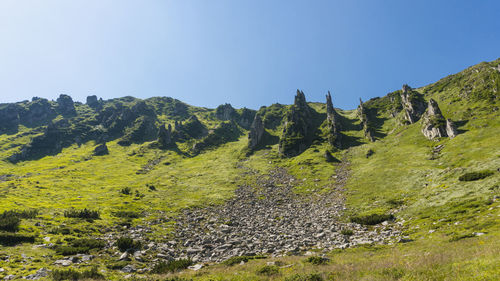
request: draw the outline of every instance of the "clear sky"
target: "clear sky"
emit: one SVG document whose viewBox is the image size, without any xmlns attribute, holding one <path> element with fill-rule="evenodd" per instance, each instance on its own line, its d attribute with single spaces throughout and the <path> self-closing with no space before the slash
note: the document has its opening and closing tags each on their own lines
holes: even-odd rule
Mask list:
<svg viewBox="0 0 500 281">
<path fill-rule="evenodd" d="M 239 107 L 257 108 L 274 103 L 292 103 L 296 88 L 302 89 L 309 101 L 324 101 L 327 90 L 332 92 L 335 106 L 347 109 L 355 108 L 361 96 L 364 100 L 396 90 L 406 83 L 414 87 L 426 85 L 481 61 L 490 61 L 500 57 L 500 1 L 440 1 L 368 0 L 364 1 L 276 0 L 134 0 L 0 0 L 0 102 L 12 102 L 38 96 L 54 99 L 62 93 L 71 95 L 75 100 L 84 101 L 86 96 L 94 94 L 105 99 L 130 95 L 137 97 L 170 96 L 194 105 L 212 107 L 227 102 Z"/>
</svg>

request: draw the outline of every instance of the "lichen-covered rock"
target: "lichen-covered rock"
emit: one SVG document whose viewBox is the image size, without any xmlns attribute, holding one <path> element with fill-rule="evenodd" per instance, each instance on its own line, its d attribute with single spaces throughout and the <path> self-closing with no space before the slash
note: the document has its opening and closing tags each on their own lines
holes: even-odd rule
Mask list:
<svg viewBox="0 0 500 281">
<path fill-rule="evenodd" d="M 335 147 L 340 148 L 341 146 L 340 124 L 338 115 L 333 106 L 331 95 L 329 91 L 326 97 L 327 118 L 328 136 L 328 140 L 329 144 Z"/>
<path fill-rule="evenodd" d="M 401 99 L 404 112 L 404 118 L 408 123 L 412 124 L 418 121 L 424 112 L 426 108 L 426 104 L 424 99 L 422 95 L 416 91 L 415 92 L 412 88 L 405 84 L 402 89 L 401 95 Z"/>
<path fill-rule="evenodd" d="M 427 109 L 422 116 L 422 132 L 426 138 L 431 139 L 448 136 L 446 128 L 446 121 L 442 114 L 440 109 L 436 101 L 430 98 Z"/>
<path fill-rule="evenodd" d="M 167 129 L 164 125 L 160 126 L 159 132 L 158 135 L 158 142 L 161 148 L 165 148 L 169 147 L 172 143 L 172 127 L 169 123 Z"/>
<path fill-rule="evenodd" d="M 57 100 L 57 107 L 56 109 L 58 113 L 64 116 L 72 116 L 76 115 L 76 109 L 75 111 L 74 103 L 71 97 L 67 95 L 61 94 Z"/>
<path fill-rule="evenodd" d="M 307 104 L 304 93 L 298 89 L 294 103 L 286 115 L 282 135 L 279 142 L 279 152 L 281 156 L 291 157 L 302 153 L 310 144 L 311 140 L 310 136 L 312 129 L 313 109 Z"/>
<path fill-rule="evenodd" d="M 262 142 L 264 136 L 265 130 L 264 125 L 261 118 L 259 114 L 256 114 L 253 122 L 248 136 L 249 142 L 249 148 L 252 150 L 256 148 L 263 143 Z"/>
<path fill-rule="evenodd" d="M 93 155 L 94 154 L 96 156 L 101 156 L 109 154 L 109 151 L 107 145 L 104 143 L 95 147 Z"/>
</svg>

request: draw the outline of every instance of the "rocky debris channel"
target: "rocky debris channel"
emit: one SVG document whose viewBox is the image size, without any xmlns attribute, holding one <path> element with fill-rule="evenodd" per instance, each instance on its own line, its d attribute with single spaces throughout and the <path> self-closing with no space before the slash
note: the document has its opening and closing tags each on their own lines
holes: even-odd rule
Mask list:
<svg viewBox="0 0 500 281">
<path fill-rule="evenodd" d="M 196 262 L 219 262 L 234 256 L 264 254 L 274 256 L 289 254 L 299 254 L 311 249 L 330 250 L 337 248 L 346 248 L 361 244 L 382 244 L 395 242 L 400 233 L 398 223 L 385 222 L 370 229 L 359 224 L 342 222 L 339 218 L 345 208 L 341 190 L 347 177 L 346 163 L 341 163 L 336 178 L 337 184 L 328 191 L 306 196 L 296 195 L 292 190 L 299 181 L 287 173 L 284 169 L 276 168 L 267 175 L 260 175 L 253 171 L 248 171 L 256 176 L 255 185 L 243 185 L 236 192 L 235 197 L 221 206 L 185 210 L 177 220 L 175 241 L 171 241 L 164 247 L 160 247 L 158 257 L 166 259 L 189 258 Z"/>
</svg>

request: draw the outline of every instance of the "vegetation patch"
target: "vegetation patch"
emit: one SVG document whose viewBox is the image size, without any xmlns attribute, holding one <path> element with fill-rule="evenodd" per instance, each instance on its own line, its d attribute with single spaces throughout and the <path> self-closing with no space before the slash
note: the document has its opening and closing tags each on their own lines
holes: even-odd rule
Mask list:
<svg viewBox="0 0 500 281">
<path fill-rule="evenodd" d="M 239 264 L 242 262 L 247 262 L 250 260 L 259 259 L 263 259 L 267 257 L 265 256 L 234 256 L 224 261 L 223 264 L 230 266 L 237 265 L 235 264 Z"/>
<path fill-rule="evenodd" d="M 97 267 L 92 267 L 91 269 L 85 270 L 80 272 L 73 269 L 60 270 L 56 270 L 52 271 L 51 276 L 52 280 L 58 281 L 67 280 L 80 280 L 84 279 L 99 280 L 104 280 L 104 276 L 98 272 L 98 271 Z"/>
<path fill-rule="evenodd" d="M 257 274 L 261 275 L 272 276 L 270 275 L 275 275 L 279 273 L 279 267 L 274 265 L 265 265 L 257 270 Z"/>
<path fill-rule="evenodd" d="M 320 274 L 316 273 L 311 273 L 309 274 L 296 274 L 285 278 L 284 281 L 322 281 L 324 280 L 322 276 Z"/>
<path fill-rule="evenodd" d="M 172 260 L 167 262 L 163 262 L 163 261 L 157 264 L 153 267 L 152 272 L 158 274 L 172 273 L 180 271 L 185 269 L 192 265 L 194 263 L 189 259 L 180 259 L 178 260 Z"/>
<path fill-rule="evenodd" d="M 90 210 L 85 208 L 86 209 L 81 210 L 77 210 L 73 209 L 67 210 L 64 212 L 64 216 L 68 218 L 72 218 L 91 219 L 98 219 L 100 218 L 100 214 L 99 211 L 94 210 Z"/>
<path fill-rule="evenodd" d="M 305 262 L 310 263 L 316 265 L 323 265 L 328 263 L 329 259 L 325 257 L 315 256 L 311 256 L 306 259 Z"/>
<path fill-rule="evenodd" d="M 459 181 L 474 181 L 478 180 L 483 179 L 490 176 L 494 174 L 494 172 L 489 170 L 484 170 L 482 171 L 465 173 L 459 177 Z"/>
<path fill-rule="evenodd" d="M 28 235 L 24 235 L 12 233 L 4 233 L 0 232 L 0 245 L 7 246 L 11 246 L 22 243 L 34 243 L 35 241 L 35 236 Z"/>
<path fill-rule="evenodd" d="M 136 250 L 141 248 L 141 244 L 139 241 L 135 241 L 131 238 L 127 237 L 121 237 L 117 239 L 116 244 L 120 251 L 124 252 L 128 250 Z"/>
<path fill-rule="evenodd" d="M 373 213 L 375 214 L 362 215 L 358 216 L 354 216 L 350 218 L 351 222 L 352 222 L 364 225 L 375 225 L 385 221 L 392 220 L 396 219 L 395 218 L 392 214 L 381 214 Z"/>
</svg>

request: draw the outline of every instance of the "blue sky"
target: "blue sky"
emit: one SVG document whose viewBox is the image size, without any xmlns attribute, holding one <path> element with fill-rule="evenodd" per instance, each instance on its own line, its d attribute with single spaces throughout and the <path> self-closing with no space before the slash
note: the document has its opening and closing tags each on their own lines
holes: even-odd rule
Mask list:
<svg viewBox="0 0 500 281">
<path fill-rule="evenodd" d="M 481 61 L 490 61 L 500 57 L 500 1 L 454 1 L 354 0 L 338 1 L 200 0 L 156 1 L 98 0 L 1 0 L 0 5 L 0 102 L 18 101 L 36 96 L 54 99 L 62 93 L 71 95 L 75 100 L 84 101 L 87 95 L 95 94 L 105 99 L 130 95 L 137 97 L 170 96 L 194 105 L 212 107 L 227 102 L 239 107 L 257 108 L 274 103 L 292 103 L 296 88 L 304 90 L 307 100 L 324 102 L 326 91 L 331 90 L 335 106 L 347 109 L 356 107 L 359 96 L 365 100 L 399 89 L 404 82 L 414 87 L 426 85 Z"/>
</svg>

